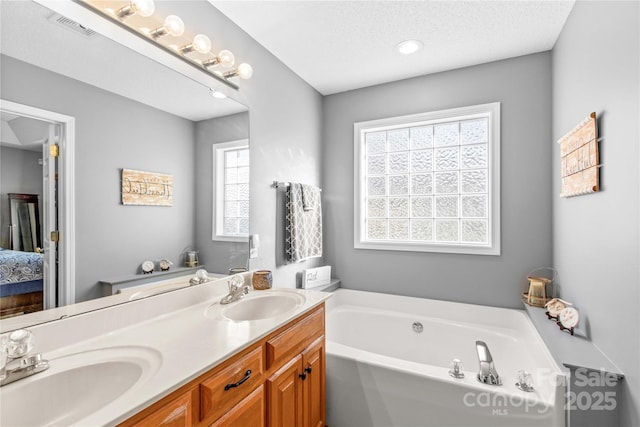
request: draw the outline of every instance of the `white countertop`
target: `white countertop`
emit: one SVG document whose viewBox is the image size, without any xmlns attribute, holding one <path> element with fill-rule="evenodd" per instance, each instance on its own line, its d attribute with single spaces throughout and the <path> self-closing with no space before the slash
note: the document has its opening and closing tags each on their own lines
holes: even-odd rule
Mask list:
<svg viewBox="0 0 640 427">
<path fill-rule="evenodd" d="M 232 355 L 256 342 L 296 317 L 326 300 L 331 294 L 324 292 L 290 289 L 285 291 L 304 294 L 305 302 L 292 311 L 273 318 L 250 321 L 231 321 L 219 315 L 222 307 L 218 302 L 227 292 L 226 279 L 215 281 L 120 305 L 30 328 L 35 338 L 34 352 L 41 352 L 54 368 L 57 360 L 73 354 L 80 365 L 84 357 L 88 361 L 97 354 L 110 354 L 114 360 L 121 354 L 141 354 L 149 361 L 141 380 L 118 398 L 74 424 L 83 426 L 114 425 L 125 420 L 224 361 Z M 0 395 L 27 381 L 37 381 L 39 375 L 46 375 L 46 371 L 0 388 Z"/>
</svg>

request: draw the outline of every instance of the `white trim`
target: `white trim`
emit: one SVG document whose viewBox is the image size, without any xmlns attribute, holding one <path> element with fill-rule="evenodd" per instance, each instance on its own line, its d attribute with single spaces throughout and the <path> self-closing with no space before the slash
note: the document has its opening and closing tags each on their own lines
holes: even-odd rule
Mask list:
<svg viewBox="0 0 640 427">
<path fill-rule="evenodd" d="M 485 104 L 389 118 L 354 123 L 354 248 L 361 249 L 387 250 L 485 255 L 501 255 L 500 220 L 500 102 Z M 365 207 L 365 195 L 362 191 L 365 187 L 361 147 L 365 132 L 372 132 L 410 126 L 430 125 L 444 122 L 473 119 L 475 117 L 488 117 L 490 121 L 489 132 L 488 156 L 489 162 L 489 229 L 488 233 L 489 241 L 488 245 L 479 245 L 455 243 L 445 244 L 424 242 L 368 241 L 364 240 Z"/>
<path fill-rule="evenodd" d="M 75 176 L 74 172 L 75 156 L 75 118 L 73 117 L 42 109 L 13 102 L 8 100 L 0 99 L 0 110 L 18 115 L 52 123 L 60 124 L 64 137 L 59 142 L 61 155 L 59 159 L 59 170 L 61 186 L 59 186 L 59 202 L 58 206 L 60 241 L 58 249 L 59 256 L 58 273 L 58 307 L 75 303 Z"/>
<path fill-rule="evenodd" d="M 214 241 L 241 242 L 249 242 L 249 235 L 231 236 L 218 233 L 219 230 L 224 230 L 224 173 L 224 152 L 244 148 L 249 148 L 249 139 L 243 139 L 221 143 L 217 143 L 213 144 L 213 190 L 212 239 Z"/>
</svg>

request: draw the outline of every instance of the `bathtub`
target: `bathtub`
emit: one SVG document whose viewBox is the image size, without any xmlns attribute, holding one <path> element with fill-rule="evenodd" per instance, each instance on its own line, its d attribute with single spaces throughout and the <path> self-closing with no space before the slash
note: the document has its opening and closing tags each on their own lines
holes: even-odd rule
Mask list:
<svg viewBox="0 0 640 427">
<path fill-rule="evenodd" d="M 327 424 L 333 427 L 450 426 L 565 426 L 564 402 L 566 375 L 555 362 L 524 311 L 340 289 L 327 301 L 326 324 Z M 488 346 L 503 384 L 499 386 L 481 384 L 476 377 L 479 367 L 475 344 L 476 340 L 484 341 Z M 534 392 L 523 392 L 515 386 L 520 369 L 532 373 Z M 449 375 L 450 363 L 455 358 L 462 360 L 465 378 L 457 379 Z M 422 332 L 416 332 L 413 327 L 414 321 L 422 324 Z"/>
</svg>

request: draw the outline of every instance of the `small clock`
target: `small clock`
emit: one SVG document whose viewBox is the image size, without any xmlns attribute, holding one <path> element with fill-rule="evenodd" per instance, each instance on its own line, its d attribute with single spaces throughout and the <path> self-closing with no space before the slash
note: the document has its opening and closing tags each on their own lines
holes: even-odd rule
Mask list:
<svg viewBox="0 0 640 427">
<path fill-rule="evenodd" d="M 573 328 L 578 325 L 579 319 L 579 313 L 575 308 L 571 307 L 566 307 L 560 312 L 559 316 L 559 320 L 563 327 L 569 329 Z"/>
<path fill-rule="evenodd" d="M 149 274 L 153 272 L 154 270 L 154 263 L 151 261 L 147 260 L 142 263 L 141 267 L 143 274 Z"/>
<path fill-rule="evenodd" d="M 172 264 L 169 260 L 165 259 L 162 259 L 159 263 L 160 270 L 163 271 L 168 271 L 170 268 Z"/>
<path fill-rule="evenodd" d="M 562 310 L 571 304 L 559 298 L 554 298 L 545 304 L 545 305 L 549 314 L 554 317 L 557 318 Z"/>
</svg>

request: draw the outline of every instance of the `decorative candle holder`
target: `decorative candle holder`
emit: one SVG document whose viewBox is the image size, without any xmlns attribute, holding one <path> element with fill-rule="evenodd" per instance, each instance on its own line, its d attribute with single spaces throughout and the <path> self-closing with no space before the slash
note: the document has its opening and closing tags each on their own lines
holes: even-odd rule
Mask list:
<svg viewBox="0 0 640 427">
<path fill-rule="evenodd" d="M 199 265 L 198 255 L 198 251 L 194 250 L 190 250 L 185 253 L 185 265 L 188 267 L 195 267 Z"/>
<path fill-rule="evenodd" d="M 252 285 L 255 290 L 262 290 L 271 289 L 273 280 L 272 277 L 272 272 L 269 270 L 258 270 L 253 273 L 252 280 Z"/>
</svg>

